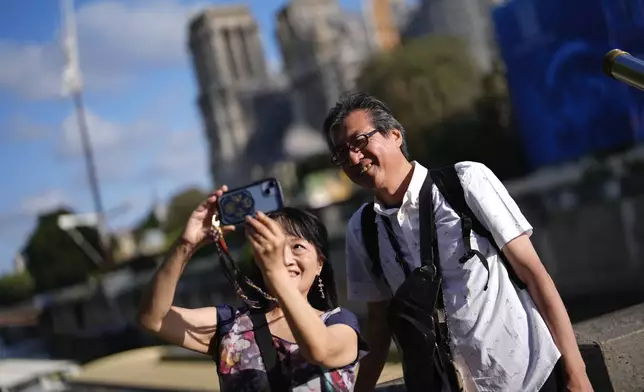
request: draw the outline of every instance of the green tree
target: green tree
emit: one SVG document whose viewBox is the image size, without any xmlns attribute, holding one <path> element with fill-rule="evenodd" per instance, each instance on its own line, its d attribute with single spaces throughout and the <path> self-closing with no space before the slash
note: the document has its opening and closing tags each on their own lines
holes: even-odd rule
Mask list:
<svg viewBox="0 0 644 392">
<path fill-rule="evenodd" d="M 60 209 L 39 216 L 37 226 L 30 236 L 24 251 L 27 259 L 26 266 L 34 282 L 35 291 L 40 292 L 51 290 L 86 281 L 92 273 L 98 270 L 91 258 L 76 244 L 69 234 L 58 227 L 58 219 L 60 215 L 73 213 L 69 210 L 65 209 Z M 78 231 L 89 244 L 100 253 L 99 237 L 96 229 L 85 227 L 78 227 Z"/>
<path fill-rule="evenodd" d="M 358 88 L 383 99 L 406 129 L 409 151 L 412 157 L 423 157 L 427 155 L 426 131 L 433 129 L 443 120 L 471 109 L 480 93 L 480 76 L 469 57 L 465 43 L 456 38 L 440 36 L 429 36 L 421 39 L 414 40 L 390 52 L 378 55 L 366 64 L 357 81 Z"/>
<path fill-rule="evenodd" d="M 482 89 L 482 93 L 477 103 L 477 109 L 480 120 L 489 125 L 498 128 L 501 132 L 510 133 L 514 133 L 514 121 L 507 81 L 503 64 L 499 60 L 495 60 L 491 72 L 483 76 L 481 81 Z"/>
<path fill-rule="evenodd" d="M 26 270 L 25 272 L 7 275 L 0 277 L 0 306 L 9 306 L 20 303 L 27 300 L 32 296 L 34 289 L 34 281 Z"/>
<path fill-rule="evenodd" d="M 207 198 L 208 194 L 199 188 L 188 188 L 174 195 L 171 199 L 168 206 L 166 220 L 163 226 L 163 230 L 166 235 L 166 248 L 169 249 L 181 234 L 189 217 L 196 207 Z"/>
<path fill-rule="evenodd" d="M 197 188 L 188 188 L 174 195 L 169 202 L 167 217 L 165 224 L 164 231 L 169 235 L 175 234 L 175 239 L 180 233 L 194 209 L 207 198 L 208 194 Z"/>
<path fill-rule="evenodd" d="M 439 36 L 429 36 L 408 43 L 391 52 L 382 54 L 371 60 L 364 68 L 358 80 L 358 87 L 384 100 L 405 128 L 410 156 L 424 165 L 433 167 L 468 160 L 480 161 L 489 166 L 502 179 L 525 174 L 527 167 L 519 138 L 515 130 L 513 115 L 504 72 L 501 63 L 497 62 L 490 73 L 484 74 L 475 67 L 469 57 L 466 45 L 459 39 Z"/>
<path fill-rule="evenodd" d="M 479 127 L 478 135 L 480 139 L 479 150 L 485 151 L 480 154 L 480 160 L 484 162 L 502 179 L 512 178 L 524 175 L 529 171 L 529 166 L 521 138 L 518 131 L 515 113 L 512 109 L 512 105 L 503 64 L 498 59 L 494 64 L 492 71 L 482 78 L 482 95 L 478 100 L 476 108 Z"/>
</svg>

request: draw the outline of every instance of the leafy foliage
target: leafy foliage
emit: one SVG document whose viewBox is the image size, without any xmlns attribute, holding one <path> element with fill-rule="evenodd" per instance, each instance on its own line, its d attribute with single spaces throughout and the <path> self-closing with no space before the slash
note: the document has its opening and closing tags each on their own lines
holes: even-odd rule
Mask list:
<svg viewBox="0 0 644 392">
<path fill-rule="evenodd" d="M 390 52 L 379 55 L 366 65 L 358 80 L 358 85 L 360 89 L 383 99 L 406 129 L 408 146 L 412 157 L 427 156 L 425 137 L 425 131 L 436 126 L 445 118 L 455 115 L 471 107 L 480 90 L 479 83 L 480 77 L 468 58 L 465 44 L 456 38 L 437 36 L 430 36 L 422 39 L 415 40 Z"/>
<path fill-rule="evenodd" d="M 485 163 L 503 179 L 524 174 L 527 168 L 520 142 L 514 129 L 514 122 L 504 72 L 498 63 L 490 74 L 484 74 L 477 69 L 469 57 L 466 45 L 457 38 L 438 36 L 428 36 L 408 43 L 390 52 L 380 54 L 367 63 L 358 79 L 358 88 L 383 100 L 390 108 L 406 130 L 407 144 L 411 158 L 427 166 L 445 165 L 464 160 L 473 160 Z"/>
<path fill-rule="evenodd" d="M 58 227 L 58 216 L 72 212 L 66 209 L 59 209 L 52 212 L 44 214 L 39 217 L 38 222 L 28 241 L 24 251 L 27 259 L 26 266 L 33 280 L 35 292 L 43 292 L 86 281 L 92 273 L 99 269 L 92 260 L 73 240 L 68 233 Z M 76 228 L 87 242 L 99 252 L 101 252 L 98 233 L 95 229 L 86 227 Z"/>
<path fill-rule="evenodd" d="M 28 272 L 22 272 L 22 273 L 7 275 L 0 277 L 0 306 L 10 306 L 27 300 L 32 296 L 34 288 L 34 282 Z"/>
<path fill-rule="evenodd" d="M 168 209 L 167 219 L 164 226 L 164 230 L 168 237 L 174 235 L 173 241 L 180 235 L 188 219 L 195 208 L 207 198 L 208 194 L 197 188 L 188 188 L 178 193 L 171 198 Z"/>
</svg>

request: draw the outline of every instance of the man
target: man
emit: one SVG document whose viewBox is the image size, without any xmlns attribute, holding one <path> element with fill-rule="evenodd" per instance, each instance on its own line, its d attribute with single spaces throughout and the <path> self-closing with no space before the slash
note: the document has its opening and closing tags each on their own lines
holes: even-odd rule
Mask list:
<svg viewBox="0 0 644 392">
<path fill-rule="evenodd" d="M 592 391 L 567 312 L 552 280 L 542 264 L 529 239 L 532 228 L 502 184 L 488 168 L 479 163 L 460 162 L 455 167 L 468 205 L 481 223 L 492 233 L 494 239 L 527 289 L 519 293 L 509 279 L 506 268 L 487 240 L 473 232 L 471 246 L 487 256 L 489 272 L 476 258 L 461 264 L 458 260 L 464 253 L 459 219 L 434 184 L 432 194 L 443 287 L 443 294 L 452 355 L 468 390 L 491 391 L 548 391 L 553 390 Z M 404 280 L 402 268 L 398 265 L 382 219 L 391 218 L 394 235 L 411 270 L 421 265 L 418 196 L 428 170 L 416 162 L 410 162 L 407 157 L 403 127 L 382 102 L 366 94 L 352 94 L 344 97 L 331 109 L 324 123 L 324 130 L 336 164 L 358 185 L 373 191 L 382 268 L 385 279 L 374 276 L 371 271 L 371 263 L 362 240 L 361 217 L 363 206 L 351 218 L 347 228 L 346 261 L 349 300 L 368 302 L 368 340 L 372 352 L 361 361 L 356 391 L 372 391 L 386 359 L 391 340 L 385 316 L 389 299 Z"/>
</svg>

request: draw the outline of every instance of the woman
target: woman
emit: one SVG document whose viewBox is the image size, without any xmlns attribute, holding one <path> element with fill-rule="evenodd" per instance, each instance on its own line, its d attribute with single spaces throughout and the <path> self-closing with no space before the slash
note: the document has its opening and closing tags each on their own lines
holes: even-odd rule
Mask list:
<svg viewBox="0 0 644 392">
<path fill-rule="evenodd" d="M 198 352 L 211 354 L 217 362 L 221 391 L 268 391 L 276 378 L 289 384 L 282 390 L 295 391 L 353 391 L 356 362 L 365 352 L 365 345 L 360 336 L 356 317 L 348 311 L 337 307 L 335 288 L 331 266 L 327 259 L 327 233 L 322 223 L 314 215 L 298 209 L 286 208 L 268 216 L 259 212 L 256 218 L 246 217 L 246 235 L 251 247 L 265 287 L 276 300 L 262 311 L 269 328 L 272 346 L 277 350 L 277 371 L 267 374 L 257 338 L 260 325 L 252 325 L 255 318 L 247 307 L 236 309 L 228 305 L 191 309 L 172 306 L 175 289 L 181 273 L 187 262 L 199 247 L 212 240 L 210 224 L 214 213 L 216 200 L 228 189 L 224 186 L 213 194 L 192 213 L 180 239 L 169 256 L 156 272 L 145 293 L 140 306 L 138 321 L 144 328 L 169 342 Z M 223 227 L 224 234 L 233 231 L 234 227 Z"/>
</svg>

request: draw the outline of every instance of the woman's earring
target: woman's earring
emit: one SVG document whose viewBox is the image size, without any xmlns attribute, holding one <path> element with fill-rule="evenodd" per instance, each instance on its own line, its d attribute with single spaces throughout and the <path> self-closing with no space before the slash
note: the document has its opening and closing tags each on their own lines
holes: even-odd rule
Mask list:
<svg viewBox="0 0 644 392">
<path fill-rule="evenodd" d="M 324 286 L 324 285 L 320 276 L 318 274 L 318 285 L 320 293 L 322 299 L 325 299 Z"/>
</svg>

